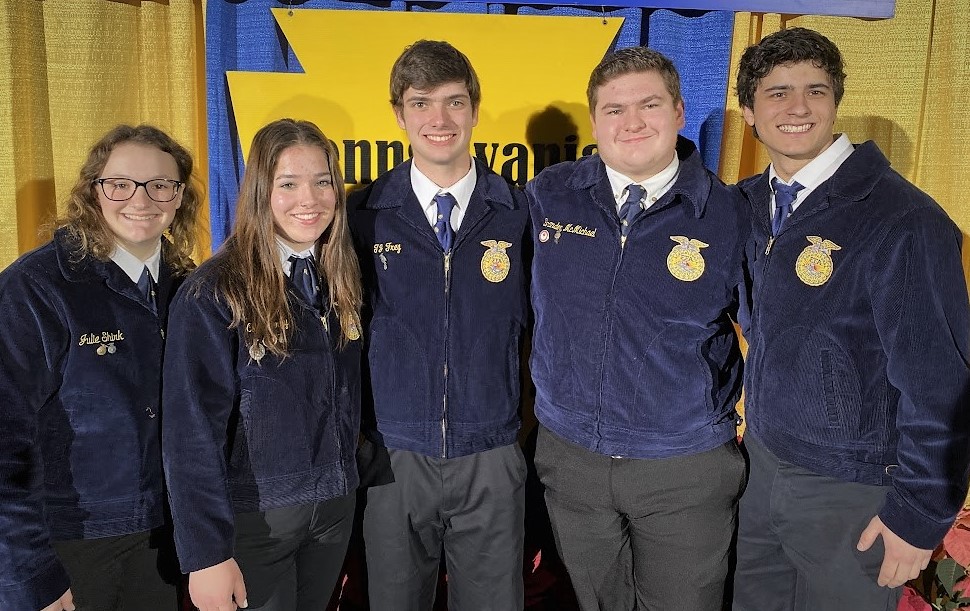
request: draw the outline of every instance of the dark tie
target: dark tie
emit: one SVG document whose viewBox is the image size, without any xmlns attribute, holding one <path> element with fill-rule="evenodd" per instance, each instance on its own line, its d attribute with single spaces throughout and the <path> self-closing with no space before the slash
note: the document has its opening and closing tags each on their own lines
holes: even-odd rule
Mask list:
<svg viewBox="0 0 970 611">
<path fill-rule="evenodd" d="M 645 189 L 637 183 L 632 183 L 627 186 L 628 196 L 624 203 L 620 207 L 619 214 L 621 222 L 621 233 L 623 237 L 627 236 L 634 220 L 641 211 L 641 202 L 646 193 Z"/>
<path fill-rule="evenodd" d="M 156 311 L 155 284 L 153 279 L 147 266 L 145 266 L 142 273 L 137 282 L 137 287 L 142 294 L 146 301 L 151 307 L 152 311 Z"/>
<path fill-rule="evenodd" d="M 787 218 L 792 213 L 792 205 L 796 198 L 798 193 L 805 187 L 795 181 L 791 185 L 787 185 L 776 178 L 772 178 L 771 183 L 775 196 L 775 211 L 772 223 L 772 229 L 773 235 L 777 235 L 783 226 Z"/>
<path fill-rule="evenodd" d="M 452 210 L 457 203 L 454 197 L 448 193 L 439 193 L 433 198 L 437 206 L 437 214 L 434 229 L 439 242 L 445 252 L 450 251 L 454 238 L 454 231 L 450 222 Z"/>
<path fill-rule="evenodd" d="M 316 272 L 313 257 L 299 257 L 293 254 L 289 259 L 291 265 L 290 274 L 290 278 L 292 282 L 306 302 L 312 305 L 316 304 L 317 289 Z"/>
</svg>

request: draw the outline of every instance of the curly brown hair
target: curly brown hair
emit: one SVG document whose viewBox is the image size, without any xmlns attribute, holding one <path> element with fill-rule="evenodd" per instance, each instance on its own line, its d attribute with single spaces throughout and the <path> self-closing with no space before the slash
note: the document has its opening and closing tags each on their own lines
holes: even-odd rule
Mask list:
<svg viewBox="0 0 970 611">
<path fill-rule="evenodd" d="M 114 149 L 121 144 L 131 142 L 155 147 L 173 157 L 178 168 L 179 180 L 184 183 L 181 195 L 181 203 L 167 232 L 172 247 L 165 250 L 166 261 L 177 273 L 184 274 L 194 268 L 195 264 L 191 257 L 194 247 L 198 224 L 198 214 L 202 201 L 201 188 L 193 176 L 193 159 L 187 149 L 157 127 L 145 124 L 134 126 L 121 124 L 106 133 L 90 150 L 66 203 L 66 210 L 63 216 L 53 222 L 56 229 L 65 229 L 76 246 L 75 256 L 80 259 L 88 255 L 105 262 L 110 258 L 116 247 L 116 240 L 103 216 L 94 181 L 99 177 Z"/>
<path fill-rule="evenodd" d="M 741 107 L 753 109 L 756 90 L 762 78 L 766 77 L 776 66 L 794 64 L 808 61 L 826 73 L 831 80 L 835 104 L 839 105 L 844 94 L 846 77 L 843 58 L 837 46 L 825 36 L 815 31 L 806 28 L 796 27 L 777 32 L 763 38 L 759 43 L 749 46 L 742 55 L 739 65 L 736 84 L 736 92 Z"/>
</svg>

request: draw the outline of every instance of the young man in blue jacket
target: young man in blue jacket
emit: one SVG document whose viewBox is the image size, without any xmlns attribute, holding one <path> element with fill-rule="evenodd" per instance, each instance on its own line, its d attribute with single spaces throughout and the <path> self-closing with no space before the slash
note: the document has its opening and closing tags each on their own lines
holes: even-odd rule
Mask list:
<svg viewBox="0 0 970 611">
<path fill-rule="evenodd" d="M 720 609 L 738 500 L 744 482 L 744 462 L 736 442 L 736 406 L 741 386 L 741 356 L 730 316 L 737 306 L 748 221 L 741 201 L 705 168 L 693 143 L 677 135 L 685 120 L 678 73 L 669 59 L 647 47 L 622 49 L 606 57 L 591 74 L 587 94 L 598 154 L 547 168 L 527 185 L 535 242 L 532 297 L 536 321 L 531 362 L 540 427 L 536 460 L 558 546 L 583 611 L 647 609 Z"/>
<path fill-rule="evenodd" d="M 967 496 L 970 317 L 961 257 L 961 233 L 938 204 L 895 172 L 873 142 L 856 145 L 832 130 L 846 79 L 841 54 L 832 42 L 817 32 L 795 27 L 773 34 L 746 50 L 739 65 L 737 92 L 745 119 L 768 150 L 771 163 L 765 172 L 738 184 L 753 209 L 753 237 L 750 250 L 751 316 L 744 326 L 748 342 L 745 446 L 752 462 L 749 483 L 741 505 L 734 611 L 807 609 L 896 610 L 901 584 L 919 575 Z"/>
<path fill-rule="evenodd" d="M 364 528 L 371 608 L 383 611 L 428 611 L 432 607 L 442 551 L 448 572 L 449 608 L 459 611 L 513 611 L 524 606 L 522 574 L 525 462 L 516 441 L 518 429 L 520 340 L 527 320 L 527 272 L 523 257 L 529 217 L 524 197 L 468 153 L 472 130 L 477 123 L 481 89 L 469 59 L 448 43 L 422 40 L 406 48 L 391 70 L 391 103 L 400 127 L 406 130 L 414 156 L 351 197 L 352 225 L 364 280 L 366 341 L 373 414 L 369 424 L 365 397 L 365 435 L 388 448 L 395 483 L 367 489 Z"/>
</svg>

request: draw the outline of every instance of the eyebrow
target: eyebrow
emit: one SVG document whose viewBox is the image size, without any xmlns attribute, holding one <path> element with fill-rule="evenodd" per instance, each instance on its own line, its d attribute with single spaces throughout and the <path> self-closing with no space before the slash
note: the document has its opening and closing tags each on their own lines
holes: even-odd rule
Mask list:
<svg viewBox="0 0 970 611">
<path fill-rule="evenodd" d="M 789 84 L 779 84 L 764 88 L 764 91 L 768 92 L 781 91 L 787 91 L 794 90 L 796 86 Z M 826 89 L 831 90 L 832 88 L 829 84 L 822 82 L 817 83 L 810 83 L 805 87 L 808 89 Z"/>
<path fill-rule="evenodd" d="M 616 102 L 608 103 L 604 103 L 601 107 L 605 109 L 608 108 L 621 108 L 625 106 L 632 105 L 642 104 L 653 101 L 658 100 L 662 100 L 663 96 L 657 94 L 653 94 L 635 101 L 628 104 L 624 104 Z"/>
<path fill-rule="evenodd" d="M 297 174 L 279 174 L 274 177 L 274 180 L 278 180 L 288 178 L 298 178 L 303 175 Z M 329 170 L 310 175 L 313 177 L 323 177 L 332 176 L 332 174 Z"/>
</svg>

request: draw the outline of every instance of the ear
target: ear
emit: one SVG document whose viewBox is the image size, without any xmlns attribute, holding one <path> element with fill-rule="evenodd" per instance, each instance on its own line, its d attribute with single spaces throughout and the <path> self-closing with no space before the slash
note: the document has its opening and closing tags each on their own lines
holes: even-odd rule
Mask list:
<svg viewBox="0 0 970 611">
<path fill-rule="evenodd" d="M 401 129 L 406 129 L 406 125 L 404 120 L 402 108 L 399 106 L 394 106 L 393 108 L 396 120 L 398 124 Z"/>
<path fill-rule="evenodd" d="M 754 127 L 755 121 L 755 117 L 753 109 L 745 106 L 741 107 L 743 117 L 749 126 Z"/>
<path fill-rule="evenodd" d="M 683 100 L 679 100 L 677 104 L 676 111 L 677 117 L 676 117 L 678 129 L 679 130 L 684 128 L 686 123 L 685 120 L 685 110 Z"/>
<path fill-rule="evenodd" d="M 472 122 L 472 127 L 476 127 L 478 125 L 479 117 L 479 106 L 477 105 L 473 107 Z"/>
</svg>

